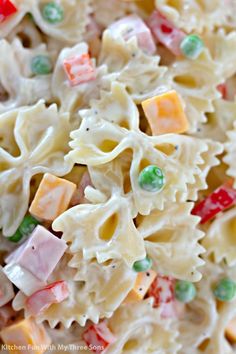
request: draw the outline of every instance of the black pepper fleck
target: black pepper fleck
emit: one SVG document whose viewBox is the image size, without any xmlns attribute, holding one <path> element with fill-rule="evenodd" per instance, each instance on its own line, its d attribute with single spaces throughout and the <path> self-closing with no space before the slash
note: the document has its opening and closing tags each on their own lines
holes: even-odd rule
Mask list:
<svg viewBox="0 0 236 354">
<path fill-rule="evenodd" d="M 89 131 L 89 128 L 86 128 L 86 131 Z"/>
<path fill-rule="evenodd" d="M 142 291 L 142 288 L 139 288 L 139 291 Z"/>
<path fill-rule="evenodd" d="M 145 274 L 148 276 L 150 276 L 150 273 L 148 272 Z"/>
</svg>

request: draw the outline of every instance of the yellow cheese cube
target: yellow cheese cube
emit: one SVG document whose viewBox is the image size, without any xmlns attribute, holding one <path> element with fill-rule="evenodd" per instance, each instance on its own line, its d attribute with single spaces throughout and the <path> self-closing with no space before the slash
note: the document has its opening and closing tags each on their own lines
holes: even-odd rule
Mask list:
<svg viewBox="0 0 236 354">
<path fill-rule="evenodd" d="M 123 302 L 128 303 L 140 301 L 143 299 L 152 283 L 157 275 L 157 273 L 156 272 L 152 270 L 148 270 L 148 271 L 138 273 L 134 287 L 129 293 Z"/>
<path fill-rule="evenodd" d="M 225 333 L 226 337 L 232 342 L 236 342 L 236 317 L 232 319 L 228 324 L 226 328 Z"/>
<path fill-rule="evenodd" d="M 4 343 L 7 347 L 9 354 L 42 354 L 47 350 L 46 346 L 50 345 L 51 341 L 43 325 L 41 324 L 37 324 L 32 318 L 28 318 L 23 320 L 3 329 L 0 333 L 0 335 Z"/>
<path fill-rule="evenodd" d="M 142 106 L 145 114 L 150 125 L 152 131 L 152 135 L 157 135 L 171 133 L 182 133 L 186 132 L 189 126 L 187 118 L 184 112 L 184 109 L 180 99 L 176 91 L 173 90 L 146 100 L 142 102 Z"/>
<path fill-rule="evenodd" d="M 32 202 L 29 210 L 32 215 L 39 219 L 53 221 L 58 216 L 65 211 L 68 207 L 71 199 L 76 189 L 76 185 L 73 183 L 64 179 L 55 176 L 48 173 L 45 173 L 38 189 Z"/>
</svg>

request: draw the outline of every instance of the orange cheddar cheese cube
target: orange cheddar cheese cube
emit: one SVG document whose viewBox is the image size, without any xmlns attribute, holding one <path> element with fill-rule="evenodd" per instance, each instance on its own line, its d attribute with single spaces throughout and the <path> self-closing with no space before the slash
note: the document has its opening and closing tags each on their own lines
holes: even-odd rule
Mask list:
<svg viewBox="0 0 236 354">
<path fill-rule="evenodd" d="M 172 133 L 183 133 L 187 131 L 189 126 L 187 118 L 185 114 L 183 106 L 181 101 L 175 89 L 170 91 L 143 101 L 142 104 L 143 109 L 149 123 L 152 131 L 152 135 L 156 135 Z"/>
<path fill-rule="evenodd" d="M 235 343 L 236 341 L 236 317 L 232 319 L 228 324 L 226 328 L 225 333 L 226 336 L 230 341 Z"/>
<path fill-rule="evenodd" d="M 76 189 L 76 185 L 73 183 L 64 179 L 55 176 L 48 173 L 45 173 L 38 189 L 32 202 L 29 210 L 31 214 L 40 219 L 45 220 L 53 221 L 58 216 L 65 211 L 68 207 L 71 199 Z"/>
<path fill-rule="evenodd" d="M 0 333 L 0 335 L 4 343 L 7 347 L 9 354 L 41 354 L 45 352 L 47 348 L 47 346 L 51 344 L 51 340 L 42 324 L 37 324 L 32 318 L 28 318 L 20 321 L 10 326 L 4 328 Z"/>
<path fill-rule="evenodd" d="M 148 271 L 138 273 L 135 284 L 133 288 L 129 293 L 126 298 L 125 297 L 124 303 L 130 303 L 140 301 L 143 299 L 152 283 L 156 277 L 157 276 L 156 272 L 152 270 L 148 270 Z"/>
</svg>

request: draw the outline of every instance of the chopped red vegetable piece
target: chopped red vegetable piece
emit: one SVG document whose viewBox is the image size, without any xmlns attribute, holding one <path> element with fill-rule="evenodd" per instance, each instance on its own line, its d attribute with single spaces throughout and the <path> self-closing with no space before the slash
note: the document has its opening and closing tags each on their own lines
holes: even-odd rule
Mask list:
<svg viewBox="0 0 236 354">
<path fill-rule="evenodd" d="M 149 296 L 153 296 L 155 300 L 154 303 L 154 307 L 158 307 L 161 305 L 159 304 L 168 303 L 174 300 L 174 279 L 168 276 L 162 276 L 158 275 L 152 283 L 149 289 L 148 294 Z"/>
<path fill-rule="evenodd" d="M 154 298 L 154 302 L 153 307 L 160 307 L 161 311 L 161 316 L 164 318 L 182 318 L 185 311 L 185 305 L 175 300 L 174 291 L 174 285 L 175 281 L 174 278 L 167 276 L 162 276 L 158 275 L 152 283 L 150 287 L 148 292 L 148 296 Z"/>
<path fill-rule="evenodd" d="M 103 353 L 109 344 L 113 343 L 116 339 L 104 321 L 97 324 L 91 325 L 83 334 L 83 338 L 86 343 L 93 352 L 99 354 Z"/>
<path fill-rule="evenodd" d="M 96 78 L 96 72 L 93 64 L 91 59 L 90 58 L 89 54 L 83 54 L 79 56 L 75 56 L 65 59 L 63 63 L 64 69 L 66 73 L 71 85 L 74 86 L 93 80 Z"/>
<path fill-rule="evenodd" d="M 9 0 L 0 0 L 0 23 L 4 21 L 5 19 L 18 11 L 14 4 Z"/>
<path fill-rule="evenodd" d="M 167 18 L 162 15 L 159 11 L 155 10 L 149 18 L 147 22 L 147 23 L 153 34 L 156 40 L 161 43 L 170 50 L 173 54 L 177 56 L 181 55 L 180 44 L 186 35 L 184 32 L 174 26 Z"/>
<path fill-rule="evenodd" d="M 225 83 L 221 84 L 220 83 L 217 87 L 218 90 L 221 94 L 223 99 L 226 99 L 227 93 L 227 88 Z"/>
<path fill-rule="evenodd" d="M 26 303 L 27 308 L 32 315 L 35 316 L 47 309 L 50 305 L 55 303 L 59 303 L 66 299 L 68 297 L 69 293 L 68 287 L 66 282 L 64 281 L 58 281 L 49 285 L 42 289 L 37 291 L 27 298 Z"/>
<path fill-rule="evenodd" d="M 232 206 L 236 201 L 236 190 L 232 188 L 233 181 L 231 180 L 219 187 L 211 194 L 206 198 L 200 202 L 196 204 L 192 211 L 192 214 L 201 217 L 200 223 L 203 224 L 215 217 L 218 213 Z"/>
</svg>

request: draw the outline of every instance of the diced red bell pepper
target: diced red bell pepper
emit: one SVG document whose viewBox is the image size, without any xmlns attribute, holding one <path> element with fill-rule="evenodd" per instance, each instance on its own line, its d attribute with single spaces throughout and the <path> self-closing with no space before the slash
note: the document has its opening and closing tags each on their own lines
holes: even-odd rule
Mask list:
<svg viewBox="0 0 236 354">
<path fill-rule="evenodd" d="M 162 44 L 171 51 L 174 55 L 179 56 L 181 55 L 180 44 L 186 35 L 184 32 L 174 26 L 175 25 L 159 12 L 160 11 L 155 10 L 149 18 L 147 22 L 147 23 L 153 34 L 156 40 Z"/>
<path fill-rule="evenodd" d="M 47 309 L 51 304 L 59 303 L 66 299 L 68 297 L 69 293 L 68 287 L 66 282 L 64 281 L 58 281 L 49 285 L 42 289 L 37 291 L 27 298 L 26 302 L 26 306 L 29 311 L 31 315 L 36 316 L 40 313 Z"/>
<path fill-rule="evenodd" d="M 217 89 L 221 94 L 223 99 L 226 99 L 227 93 L 227 88 L 225 83 L 221 84 L 220 83 L 217 87 Z"/>
<path fill-rule="evenodd" d="M 150 287 L 148 292 L 148 296 L 154 298 L 154 302 L 153 307 L 159 307 L 161 311 L 161 317 L 164 318 L 180 318 L 178 319 L 184 318 L 186 309 L 185 304 L 180 302 L 175 299 L 174 291 L 175 283 L 175 279 L 171 277 L 167 276 L 162 276 L 158 275 L 153 282 Z"/>
<path fill-rule="evenodd" d="M 64 69 L 66 73 L 71 85 L 74 86 L 93 80 L 96 78 L 96 71 L 93 64 L 91 59 L 90 58 L 89 54 L 83 54 L 79 56 L 75 56 L 65 59 L 63 63 Z"/>
<path fill-rule="evenodd" d="M 231 180 L 216 189 L 213 193 L 200 202 L 196 204 L 192 211 L 192 214 L 201 217 L 200 223 L 203 224 L 215 217 L 219 212 L 223 211 L 228 208 L 235 204 L 236 200 L 236 190 L 232 188 L 233 181 Z"/>
<path fill-rule="evenodd" d="M 168 276 L 162 276 L 158 275 L 152 283 L 148 291 L 148 295 L 154 297 L 154 307 L 156 307 L 160 306 L 160 304 L 164 303 L 168 303 L 174 300 L 174 279 Z"/>
<path fill-rule="evenodd" d="M 15 5 L 9 0 L 0 0 L 0 23 L 2 22 L 8 17 L 12 15 L 18 11 Z"/>
<path fill-rule="evenodd" d="M 84 340 L 89 347 L 94 353 L 99 354 L 103 353 L 104 351 L 110 344 L 114 343 L 116 339 L 104 321 L 98 324 L 94 324 L 89 327 L 83 334 L 82 336 Z"/>
</svg>

